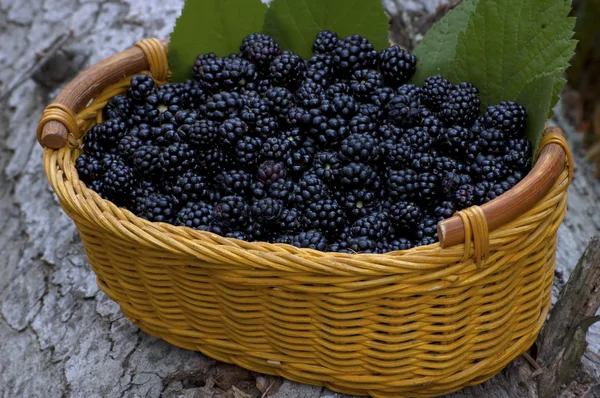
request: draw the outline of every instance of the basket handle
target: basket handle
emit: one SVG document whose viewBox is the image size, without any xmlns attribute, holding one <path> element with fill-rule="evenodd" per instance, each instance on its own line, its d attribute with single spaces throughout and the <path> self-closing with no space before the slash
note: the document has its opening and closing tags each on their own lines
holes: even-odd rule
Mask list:
<svg viewBox="0 0 600 398">
<path fill-rule="evenodd" d="M 538 155 L 538 159 L 529 174 L 514 187 L 499 197 L 481 206 L 479 214 L 487 224 L 486 231 L 492 231 L 527 212 L 542 198 L 548 193 L 565 168 L 565 162 L 568 161 L 569 179 L 572 179 L 573 171 L 573 163 L 568 145 L 560 128 L 556 127 L 547 127 L 544 132 Z M 445 248 L 465 242 L 465 218 L 456 213 L 454 216 L 438 223 L 438 234 L 441 247 Z"/>
<path fill-rule="evenodd" d="M 37 137 L 40 144 L 44 147 L 56 149 L 65 147 L 70 137 L 76 140 L 79 134 L 78 126 L 75 115 L 81 109 L 106 86 L 115 83 L 124 77 L 149 69 L 154 79 L 158 81 L 167 81 L 170 76 L 167 59 L 168 41 L 163 41 L 153 38 L 138 42 L 135 46 L 112 56 L 94 65 L 82 72 L 65 87 L 56 98 L 44 111 L 37 130 Z"/>
</svg>

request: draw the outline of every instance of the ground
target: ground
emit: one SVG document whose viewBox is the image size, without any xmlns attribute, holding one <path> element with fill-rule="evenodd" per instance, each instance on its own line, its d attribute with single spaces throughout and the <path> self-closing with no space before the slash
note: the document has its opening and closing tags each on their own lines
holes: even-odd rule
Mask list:
<svg viewBox="0 0 600 398">
<path fill-rule="evenodd" d="M 197 353 L 177 348 L 142 332 L 121 315 L 118 306 L 99 291 L 72 222 L 61 210 L 44 174 L 41 148 L 35 140 L 35 130 L 43 109 L 66 83 L 80 70 L 132 45 L 135 41 L 152 36 L 166 39 L 180 10 L 182 1 L 101 0 L 0 0 L 0 190 L 0 357 L 0 395 L 6 397 L 160 397 L 241 397 L 262 395 L 255 385 L 270 386 L 276 398 L 333 398 L 335 394 L 323 388 L 303 385 L 255 375 L 236 367 L 216 362 Z M 576 158 L 575 177 L 570 190 L 567 216 L 559 231 L 557 262 L 556 294 L 565 282 L 591 236 L 600 234 L 600 183 L 592 178 L 592 168 L 582 157 L 581 137 L 571 129 L 566 121 L 558 118 L 552 121 L 564 127 Z M 575 386 L 562 396 L 600 397 L 600 326 L 588 332 L 589 345 Z M 456 394 L 452 397 L 499 397 L 532 396 L 517 377 L 524 363 L 517 362 L 491 381 Z M 71 28 L 75 34 L 46 68 L 24 79 L 23 74 L 36 63 L 36 53 L 46 49 Z M 439 1 L 414 0 L 387 4 L 389 10 L 433 11 Z"/>
</svg>

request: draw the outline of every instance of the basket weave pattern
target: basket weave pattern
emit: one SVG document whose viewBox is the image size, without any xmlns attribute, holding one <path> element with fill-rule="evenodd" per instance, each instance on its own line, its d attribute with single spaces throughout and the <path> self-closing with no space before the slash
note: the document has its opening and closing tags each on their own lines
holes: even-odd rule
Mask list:
<svg viewBox="0 0 600 398">
<path fill-rule="evenodd" d="M 129 83 L 129 76 L 101 92 L 88 107 L 77 114 L 79 136 L 70 138 L 67 148 L 44 150 L 44 162 L 47 176 L 66 214 L 74 220 L 101 290 L 120 305 L 123 313 L 143 330 L 176 345 L 201 352 L 213 358 L 258 371 L 306 383 L 323 385 L 339 392 L 377 397 L 431 397 L 485 381 L 530 347 L 535 340 L 549 310 L 555 263 L 556 233 L 565 213 L 569 174 L 565 169 L 548 194 L 523 216 L 489 233 L 489 256 L 479 265 L 471 258 L 476 248 L 463 244 L 443 249 L 438 244 L 380 255 L 331 253 L 296 248 L 289 245 L 241 241 L 169 224 L 148 222 L 100 197 L 78 179 L 74 161 L 81 152 L 78 146 L 84 133 L 102 118 L 102 109 L 110 97 L 125 91 Z"/>
</svg>

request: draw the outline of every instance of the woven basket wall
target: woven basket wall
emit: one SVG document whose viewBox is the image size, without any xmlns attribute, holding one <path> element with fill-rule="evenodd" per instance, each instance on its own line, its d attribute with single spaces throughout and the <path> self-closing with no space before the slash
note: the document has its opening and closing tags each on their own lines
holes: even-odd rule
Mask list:
<svg viewBox="0 0 600 398">
<path fill-rule="evenodd" d="M 548 194 L 525 214 L 489 234 L 489 256 L 479 265 L 471 258 L 475 250 L 469 243 L 442 249 L 438 244 L 383 255 L 327 253 L 280 244 L 250 243 L 168 224 L 148 222 L 100 197 L 79 180 L 74 164 L 81 151 L 77 147 L 85 132 L 101 119 L 102 108 L 111 97 L 126 90 L 129 78 L 105 88 L 90 105 L 77 114 L 79 134 L 64 149 L 44 149 L 44 162 L 47 176 L 66 214 L 74 220 L 100 288 L 121 307 L 123 314 L 145 331 L 171 343 L 249 369 L 305 383 L 322 385 L 339 392 L 377 397 L 433 397 L 486 381 L 533 344 L 549 310 L 555 263 L 556 233 L 565 213 L 569 176 L 566 167 Z"/>
</svg>

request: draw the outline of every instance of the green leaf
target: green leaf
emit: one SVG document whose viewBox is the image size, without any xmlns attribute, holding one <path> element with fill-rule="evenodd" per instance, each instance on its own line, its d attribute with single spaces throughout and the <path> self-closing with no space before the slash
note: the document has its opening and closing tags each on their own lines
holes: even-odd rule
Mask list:
<svg viewBox="0 0 600 398">
<path fill-rule="evenodd" d="M 267 5 L 258 0 L 187 0 L 181 14 L 170 37 L 168 58 L 170 67 L 173 73 L 172 82 L 182 82 L 191 76 L 191 68 L 198 54 L 213 52 L 220 56 L 225 56 L 238 51 L 242 40 L 248 34 L 262 31 Z"/>
<path fill-rule="evenodd" d="M 274 38 L 283 49 L 292 51 L 306 58 L 310 58 L 312 54 L 312 45 L 318 32 L 322 30 L 332 30 L 342 37 L 358 33 L 365 37 L 379 50 L 389 47 L 389 36 L 388 31 L 389 19 L 386 15 L 380 0 L 275 0 L 270 4 L 265 20 L 264 33 Z"/>
<path fill-rule="evenodd" d="M 555 81 L 560 78 L 562 72 L 560 68 L 555 71 L 542 74 L 535 77 L 527 83 L 515 97 L 516 102 L 524 106 L 527 111 L 527 128 L 526 137 L 533 143 L 535 155 L 548 117 L 548 111 L 552 106 L 553 97 L 552 93 Z"/>
<path fill-rule="evenodd" d="M 465 0 L 452 10 L 442 19 L 433 25 L 417 46 L 414 51 L 418 61 L 417 70 L 412 79 L 412 83 L 420 85 L 427 77 L 440 74 L 450 79 L 449 73 L 454 76 L 456 47 L 459 33 L 466 29 L 470 17 L 477 5 L 479 0 Z"/>
<path fill-rule="evenodd" d="M 574 53 L 575 41 L 571 40 L 575 19 L 568 17 L 570 10 L 570 1 L 560 0 L 480 0 L 468 23 L 466 30 L 459 33 L 456 50 L 455 76 L 457 81 L 469 81 L 479 88 L 483 107 L 505 100 L 512 100 L 523 90 L 524 86 L 541 74 L 559 71 L 563 73 Z M 551 102 L 544 115 L 548 115 L 548 111 L 556 102 Z M 549 96 L 552 101 L 556 101 L 551 90 Z M 557 82 L 555 90 L 560 88 Z"/>
</svg>

